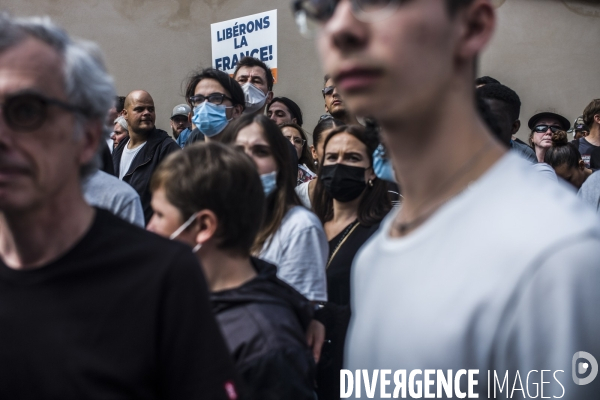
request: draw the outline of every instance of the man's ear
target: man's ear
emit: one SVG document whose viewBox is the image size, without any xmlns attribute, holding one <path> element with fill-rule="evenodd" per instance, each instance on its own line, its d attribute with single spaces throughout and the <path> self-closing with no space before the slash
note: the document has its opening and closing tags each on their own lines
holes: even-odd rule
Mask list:
<svg viewBox="0 0 600 400">
<path fill-rule="evenodd" d="M 214 237 L 218 228 L 218 219 L 215 213 L 211 210 L 205 209 L 197 213 L 195 225 L 194 229 L 196 230 L 195 239 L 196 244 L 200 244 L 202 245 Z"/>
<path fill-rule="evenodd" d="M 292 118 L 292 123 L 298 124 L 297 123 L 297 119 L 296 118 Z"/>
<path fill-rule="evenodd" d="M 517 121 L 513 122 L 511 133 L 511 136 L 516 134 L 519 130 L 521 126 L 521 124 L 520 120 L 515 120 Z"/>
<path fill-rule="evenodd" d="M 270 90 L 267 94 L 267 99 L 265 104 L 270 104 L 272 100 L 274 97 L 274 93 L 271 91 Z"/>
<path fill-rule="evenodd" d="M 102 145 L 101 140 L 103 135 L 104 125 L 100 120 L 88 120 L 82 124 L 81 128 L 82 130 L 80 134 L 79 141 L 80 150 L 78 160 L 80 165 L 84 165 L 92 161 L 93 159 L 100 150 L 99 146 Z"/>
<path fill-rule="evenodd" d="M 128 114 L 126 109 L 124 108 L 121 114 L 124 118 L 127 122 L 128 120 Z"/>
<path fill-rule="evenodd" d="M 467 6 L 464 10 L 458 12 L 458 14 L 455 18 L 461 23 L 461 28 L 457 51 L 457 56 L 462 60 L 470 62 L 478 56 L 490 40 L 495 29 L 496 21 L 495 11 L 493 5 L 487 0 L 474 0 L 471 5 Z"/>
<path fill-rule="evenodd" d="M 243 112 L 243 107 L 240 105 L 234 105 L 232 111 L 232 118 L 237 118 L 241 116 Z"/>
</svg>

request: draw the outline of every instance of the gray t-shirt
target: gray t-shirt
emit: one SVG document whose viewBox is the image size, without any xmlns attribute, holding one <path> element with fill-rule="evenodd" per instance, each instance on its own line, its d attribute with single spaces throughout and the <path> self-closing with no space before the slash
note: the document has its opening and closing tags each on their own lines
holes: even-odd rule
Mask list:
<svg viewBox="0 0 600 400">
<path fill-rule="evenodd" d="M 578 197 L 591 206 L 595 209 L 597 213 L 600 213 L 600 172 L 596 172 L 589 176 L 586 180 L 581 187 L 578 193 Z"/>
<path fill-rule="evenodd" d="M 424 399 L 426 370 L 432 370 L 434 383 L 427 391 L 436 393 L 436 372 L 454 371 L 452 377 L 461 369 L 479 370 L 476 388 L 480 398 L 487 398 L 487 370 L 496 371 L 502 383 L 505 371 L 509 371 L 508 389 L 512 390 L 518 369 L 524 387 L 529 372 L 535 370 L 529 377 L 529 389 L 532 397 L 535 393 L 534 383 L 544 381 L 544 398 L 561 396 L 562 390 L 555 377 L 565 389 L 564 399 L 585 399 L 598 397 L 600 378 L 588 386 L 575 386 L 571 375 L 573 355 L 582 350 L 600 358 L 600 224 L 596 215 L 562 184 L 548 181 L 532 170 L 530 164 L 509 152 L 469 188 L 446 203 L 422 225 L 405 237 L 392 239 L 389 234 L 395 212 L 385 218 L 380 229 L 359 251 L 352 269 L 351 292 L 352 318 L 346 343 L 345 368 L 350 370 L 367 369 L 370 378 L 377 369 L 406 370 L 406 383 L 411 372 L 419 369 Z M 459 380 L 464 393 L 467 376 Z M 379 384 L 373 398 L 381 399 Z M 495 398 L 506 398 L 506 383 L 504 391 Z M 522 398 L 522 392 L 518 391 L 511 398 Z M 394 379 L 386 391 L 393 392 Z M 541 370 L 551 370 L 541 377 Z"/>
<path fill-rule="evenodd" d="M 326 266 L 329 248 L 326 236 L 321 223 L 316 215 L 301 206 L 295 206 L 289 210 L 283 219 L 279 228 L 265 244 L 262 249 L 259 258 L 278 266 L 277 276 L 294 288 L 309 300 L 320 302 L 327 301 Z"/>
<path fill-rule="evenodd" d="M 97 170 L 84 180 L 82 187 L 85 200 L 91 205 L 97 207 L 105 209 L 124 220 L 140 227 L 144 229 L 145 223 L 144 216 L 139 195 L 131 186 L 111 175 L 99 170 Z"/>
</svg>

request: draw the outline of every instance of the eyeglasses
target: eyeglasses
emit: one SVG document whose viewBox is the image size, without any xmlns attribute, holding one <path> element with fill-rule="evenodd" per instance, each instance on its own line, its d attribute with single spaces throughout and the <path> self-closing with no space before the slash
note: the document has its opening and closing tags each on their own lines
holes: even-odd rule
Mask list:
<svg viewBox="0 0 600 400">
<path fill-rule="evenodd" d="M 191 96 L 189 99 L 191 104 L 195 107 L 207 100 L 212 104 L 219 105 L 223 103 L 224 99 L 226 99 L 232 102 L 234 101 L 229 97 L 224 94 L 220 93 L 213 93 L 207 96 L 197 95 Z"/>
<path fill-rule="evenodd" d="M 329 86 L 324 88 L 323 87 L 322 92 L 323 96 L 327 96 L 333 94 L 333 93 L 336 88 L 336 86 Z"/>
<path fill-rule="evenodd" d="M 298 137 L 286 136 L 284 134 L 285 139 L 289 140 L 292 144 L 300 147 L 304 146 L 304 145 L 306 142 L 307 141 L 303 139 Z"/>
<path fill-rule="evenodd" d="M 12 129 L 16 131 L 33 131 L 43 126 L 47 119 L 48 115 L 48 106 L 53 105 L 74 113 L 86 114 L 85 110 L 67 103 L 35 93 L 19 93 L 7 97 L 1 107 L 6 124 Z"/>
<path fill-rule="evenodd" d="M 292 9 L 297 24 L 301 34 L 306 37 L 313 37 L 315 32 L 318 30 L 318 25 L 327 22 L 333 15 L 340 0 L 294 0 L 292 4 Z M 350 0 L 354 16 L 359 20 L 365 22 L 372 22 L 383 19 L 393 14 L 404 0 Z"/>
<path fill-rule="evenodd" d="M 535 132 L 540 133 L 544 133 L 548 131 L 548 129 L 550 129 L 552 133 L 556 133 L 560 131 L 563 131 L 562 127 L 545 125 L 537 125 L 534 129 Z"/>
</svg>

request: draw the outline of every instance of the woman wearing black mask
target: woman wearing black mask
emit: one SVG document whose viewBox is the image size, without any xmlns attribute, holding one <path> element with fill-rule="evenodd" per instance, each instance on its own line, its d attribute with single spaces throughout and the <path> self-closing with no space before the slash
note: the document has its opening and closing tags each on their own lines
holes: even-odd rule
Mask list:
<svg viewBox="0 0 600 400">
<path fill-rule="evenodd" d="M 373 168 L 373 154 L 378 144 L 377 133 L 368 131 L 363 126 L 342 126 L 333 130 L 325 140 L 323 150 L 323 157 L 319 162 L 321 166 L 318 176 L 313 199 L 313 209 L 323 224 L 329 243 L 329 256 L 327 268 L 328 303 L 318 313 L 318 318 L 326 327 L 327 340 L 319 363 L 317 382 L 319 399 L 339 399 L 340 370 L 343 364 L 343 353 L 345 337 L 350 317 L 350 271 L 353 260 L 358 250 L 378 228 L 381 221 L 392 207 L 385 182 L 376 178 Z"/>
</svg>

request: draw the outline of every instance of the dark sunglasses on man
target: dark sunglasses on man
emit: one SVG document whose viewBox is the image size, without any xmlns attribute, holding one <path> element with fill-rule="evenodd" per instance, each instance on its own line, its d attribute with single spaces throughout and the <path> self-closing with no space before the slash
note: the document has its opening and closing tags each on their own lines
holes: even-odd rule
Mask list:
<svg viewBox="0 0 600 400">
<path fill-rule="evenodd" d="M 336 87 L 334 86 L 329 86 L 322 89 L 323 96 L 327 96 L 333 94 L 334 91 Z"/>
<path fill-rule="evenodd" d="M 301 34 L 306 37 L 313 37 L 315 32 L 318 30 L 318 25 L 327 22 L 333 15 L 340 0 L 294 0 L 292 3 L 292 9 L 296 22 Z M 400 4 L 406 0 L 349 0 L 351 4 L 354 16 L 359 20 L 365 22 L 372 22 L 384 19 L 394 13 Z"/>
<path fill-rule="evenodd" d="M 59 100 L 50 98 L 35 92 L 20 92 L 7 97 L 1 105 L 2 114 L 7 125 L 12 129 L 16 131 L 32 131 L 41 127 L 46 121 L 48 117 L 48 110 L 50 106 L 55 106 L 70 112 L 78 113 L 86 115 L 86 110 Z"/>
</svg>

